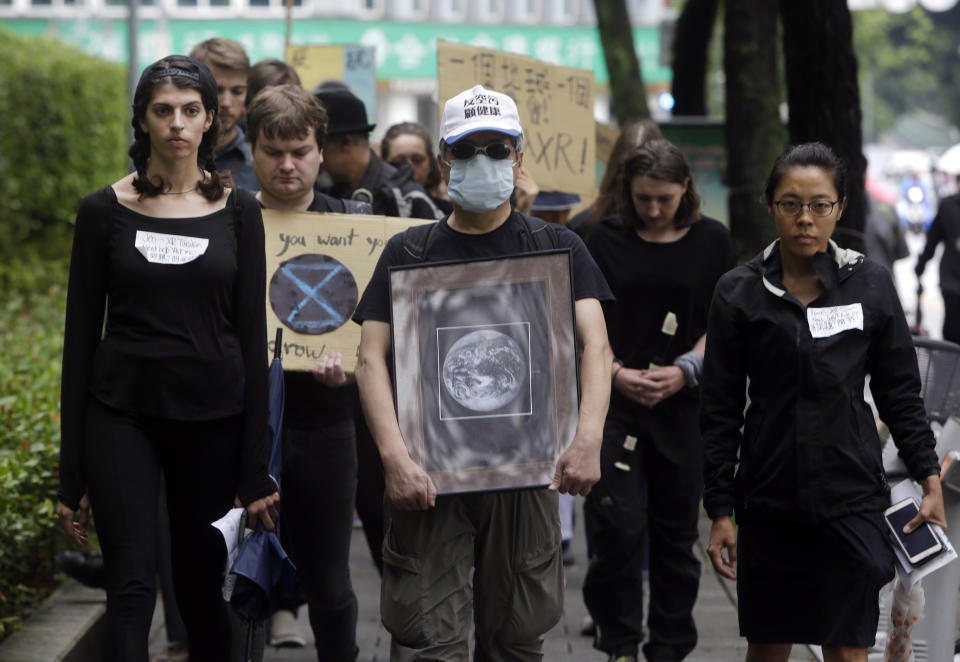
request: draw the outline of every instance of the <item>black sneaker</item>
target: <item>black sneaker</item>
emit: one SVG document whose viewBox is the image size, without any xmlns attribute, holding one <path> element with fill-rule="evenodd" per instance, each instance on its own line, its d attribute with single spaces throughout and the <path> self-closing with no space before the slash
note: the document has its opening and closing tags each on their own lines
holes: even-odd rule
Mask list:
<svg viewBox="0 0 960 662">
<path fill-rule="evenodd" d="M 562 541 L 561 545 L 562 553 L 562 562 L 563 566 L 568 567 L 574 565 L 576 561 L 569 541 Z"/>
</svg>

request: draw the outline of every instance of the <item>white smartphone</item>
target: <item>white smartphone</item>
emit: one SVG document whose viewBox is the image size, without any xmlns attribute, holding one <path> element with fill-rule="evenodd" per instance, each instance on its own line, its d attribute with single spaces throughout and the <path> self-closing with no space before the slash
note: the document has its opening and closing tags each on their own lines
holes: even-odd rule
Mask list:
<svg viewBox="0 0 960 662">
<path fill-rule="evenodd" d="M 919 513 L 917 502 L 912 498 L 907 498 L 885 509 L 884 516 L 892 536 L 911 564 L 918 565 L 933 558 L 943 549 L 943 545 L 927 522 L 922 525 L 909 534 L 904 534 L 903 527 Z"/>
</svg>

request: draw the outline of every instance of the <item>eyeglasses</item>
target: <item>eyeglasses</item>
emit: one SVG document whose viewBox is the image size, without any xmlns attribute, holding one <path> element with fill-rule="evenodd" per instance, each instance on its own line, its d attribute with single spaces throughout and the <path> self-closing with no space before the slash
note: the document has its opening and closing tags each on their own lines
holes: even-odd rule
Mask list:
<svg viewBox="0 0 960 662">
<path fill-rule="evenodd" d="M 499 141 L 494 141 L 482 146 L 467 142 L 459 142 L 446 146 L 446 151 L 450 153 L 454 159 L 469 159 L 481 153 L 494 160 L 504 160 L 510 157 L 512 152 L 511 146 Z"/>
<path fill-rule="evenodd" d="M 811 215 L 815 217 L 826 217 L 830 215 L 835 207 L 840 201 L 831 201 L 819 200 L 808 203 L 802 203 L 796 200 L 788 199 L 782 199 L 774 203 L 782 215 L 791 217 L 800 216 L 803 207 L 807 207 Z"/>
</svg>

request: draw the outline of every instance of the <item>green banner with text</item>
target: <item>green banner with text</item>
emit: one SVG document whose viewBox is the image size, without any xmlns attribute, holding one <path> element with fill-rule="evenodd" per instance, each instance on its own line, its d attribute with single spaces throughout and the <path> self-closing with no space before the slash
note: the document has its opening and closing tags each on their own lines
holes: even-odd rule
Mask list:
<svg viewBox="0 0 960 662">
<path fill-rule="evenodd" d="M 529 56 L 557 65 L 593 70 L 597 83 L 606 83 L 608 79 L 598 32 L 591 26 L 550 27 L 540 26 L 410 23 L 382 20 L 374 21 L 309 19 L 298 19 L 293 22 L 291 42 L 295 45 L 352 44 L 374 47 L 376 54 L 376 75 L 379 80 L 400 79 L 435 79 L 437 70 L 436 45 L 438 39 Z M 196 20 L 167 19 L 166 21 L 142 20 L 138 28 L 139 65 L 143 67 L 169 53 L 187 53 L 195 44 L 212 37 L 226 37 L 243 43 L 252 62 L 271 57 L 283 59 L 285 21 L 240 19 Z M 2 19 L 0 23 L 22 34 L 45 34 L 78 46 L 90 53 L 115 62 L 126 62 L 128 58 L 127 23 L 121 19 Z M 641 27 L 634 30 L 635 47 L 642 63 L 644 80 L 649 85 L 663 85 L 671 81 L 671 69 L 660 64 L 660 36 L 657 27 Z"/>
</svg>

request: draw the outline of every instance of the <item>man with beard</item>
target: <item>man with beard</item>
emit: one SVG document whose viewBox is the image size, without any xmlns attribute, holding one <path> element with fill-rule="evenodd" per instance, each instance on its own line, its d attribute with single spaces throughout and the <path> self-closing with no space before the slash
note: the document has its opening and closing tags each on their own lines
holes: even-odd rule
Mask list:
<svg viewBox="0 0 960 662">
<path fill-rule="evenodd" d="M 204 63 L 211 69 L 218 84 L 220 134 L 215 150 L 215 161 L 218 172 L 230 172 L 236 185 L 247 190 L 257 191 L 259 187 L 253 168 L 250 148 L 247 143 L 241 123 L 244 114 L 247 88 L 247 78 L 251 68 L 248 56 L 240 43 L 224 38 L 212 38 L 195 46 L 189 56 Z"/>
</svg>

